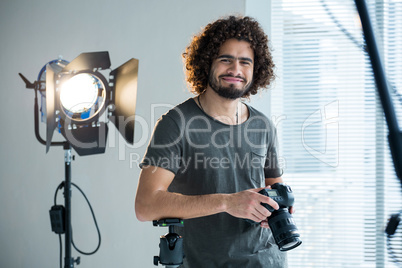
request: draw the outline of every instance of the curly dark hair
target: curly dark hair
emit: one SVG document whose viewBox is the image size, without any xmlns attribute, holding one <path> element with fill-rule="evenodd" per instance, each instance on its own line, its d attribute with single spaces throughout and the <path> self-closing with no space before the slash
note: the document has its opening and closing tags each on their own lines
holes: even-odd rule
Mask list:
<svg viewBox="0 0 402 268">
<path fill-rule="evenodd" d="M 208 84 L 209 74 L 213 60 L 217 58 L 221 45 L 227 40 L 232 38 L 249 42 L 254 52 L 254 62 L 253 81 L 249 91 L 242 97 L 246 98 L 257 93 L 259 89 L 268 86 L 275 77 L 273 70 L 275 66 L 272 60 L 272 56 L 268 47 L 268 38 L 257 21 L 250 17 L 231 16 L 217 20 L 207 25 L 199 35 L 193 37 L 193 40 L 182 55 L 184 59 L 186 72 L 187 81 L 192 87 L 191 91 L 195 94 L 201 94 L 206 88 Z"/>
</svg>

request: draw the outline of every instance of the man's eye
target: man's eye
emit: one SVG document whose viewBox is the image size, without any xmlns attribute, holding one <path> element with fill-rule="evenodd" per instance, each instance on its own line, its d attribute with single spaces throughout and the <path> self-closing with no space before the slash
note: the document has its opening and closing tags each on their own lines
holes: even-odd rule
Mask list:
<svg viewBox="0 0 402 268">
<path fill-rule="evenodd" d="M 228 59 L 221 59 L 221 62 L 228 63 L 231 61 Z"/>
</svg>

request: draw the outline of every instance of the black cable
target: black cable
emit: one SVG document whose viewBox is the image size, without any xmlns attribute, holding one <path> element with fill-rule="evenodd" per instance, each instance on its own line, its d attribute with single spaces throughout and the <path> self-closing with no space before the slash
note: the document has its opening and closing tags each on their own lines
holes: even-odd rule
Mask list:
<svg viewBox="0 0 402 268">
<path fill-rule="evenodd" d="M 96 253 L 99 249 L 101 244 L 101 235 L 93 209 L 88 199 L 85 194 L 76 184 L 72 183 L 71 184 L 78 189 L 86 200 L 91 212 L 97 231 L 98 235 L 98 244 L 95 250 L 91 252 L 84 252 L 77 248 L 73 240 L 73 234 L 72 237 L 72 244 L 75 249 L 80 253 L 84 255 L 92 255 Z M 54 205 L 57 205 L 57 197 L 58 191 L 62 189 L 64 186 L 64 182 L 63 182 L 61 183 L 60 183 L 55 192 L 54 199 Z M 60 268 L 62 268 L 62 245 L 61 234 L 59 234 L 60 252 Z M 72 235 L 72 231 L 71 229 L 71 233 Z"/>
<path fill-rule="evenodd" d="M 84 252 L 78 249 L 75 244 L 73 238 L 73 234 L 72 237 L 72 244 L 75 249 L 80 253 L 84 255 L 92 255 L 96 253 L 99 249 L 101 244 L 101 236 L 100 232 L 96 219 L 93 209 L 89 201 L 84 193 L 76 184 L 72 183 L 72 185 L 76 187 L 79 190 L 86 200 L 91 211 L 92 216 L 97 230 L 98 236 L 98 244 L 97 248 L 93 251 L 88 253 L 86 252 Z"/>
<path fill-rule="evenodd" d="M 57 205 L 57 197 L 58 191 L 62 189 L 64 186 L 64 182 L 60 183 L 58 187 L 56 189 L 54 197 L 54 205 Z"/>
<path fill-rule="evenodd" d="M 60 268 L 62 268 L 62 241 L 61 234 L 59 234 L 59 246 L 60 250 L 59 254 L 60 258 L 59 256 L 60 260 Z"/>
<path fill-rule="evenodd" d="M 335 25 L 339 28 L 339 30 L 345 34 L 347 38 L 359 48 L 366 54 L 368 53 L 366 45 L 360 42 L 345 28 L 331 11 L 329 7 L 325 2 L 325 0 L 320 0 L 320 2 L 322 6 Z M 388 81 L 389 85 L 393 92 L 397 97 L 397 98 L 402 105 L 402 95 L 398 90 L 392 83 Z"/>
<path fill-rule="evenodd" d="M 362 49 L 363 51 L 367 53 L 367 49 L 366 45 L 365 45 L 360 42 L 345 28 L 343 26 L 331 11 L 327 4 L 326 5 L 325 0 L 320 0 L 320 2 L 327 14 L 331 19 L 333 22 L 339 29 L 342 32 L 347 36 L 349 40 L 353 42 L 357 47 Z"/>
</svg>

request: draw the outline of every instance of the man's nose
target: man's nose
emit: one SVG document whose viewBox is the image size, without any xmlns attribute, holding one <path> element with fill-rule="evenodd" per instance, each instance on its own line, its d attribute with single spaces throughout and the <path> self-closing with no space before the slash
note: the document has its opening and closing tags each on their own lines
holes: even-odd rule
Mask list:
<svg viewBox="0 0 402 268">
<path fill-rule="evenodd" d="M 228 73 L 234 75 L 232 76 L 237 76 L 241 74 L 240 62 L 236 59 L 237 60 L 233 60 L 228 70 Z"/>
</svg>

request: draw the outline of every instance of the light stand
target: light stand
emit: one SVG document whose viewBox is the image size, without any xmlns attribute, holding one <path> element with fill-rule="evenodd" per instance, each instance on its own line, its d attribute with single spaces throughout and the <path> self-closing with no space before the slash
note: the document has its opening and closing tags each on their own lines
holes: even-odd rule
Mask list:
<svg viewBox="0 0 402 268">
<path fill-rule="evenodd" d="M 402 184 L 402 133 L 398 122 L 397 115 L 392 99 L 389 86 L 382 63 L 370 18 L 368 9 L 365 0 L 355 0 L 355 4 L 360 17 L 367 48 L 367 50 L 371 63 L 373 72 L 382 106 L 389 131 L 388 138 L 389 146 L 393 160 L 394 168 L 397 176 Z M 400 216 L 402 212 L 392 215 L 385 230 L 387 237 L 389 253 L 394 260 L 396 264 L 401 263 L 394 253 L 390 245 L 390 240 L 394 234 L 400 222 Z"/>
<path fill-rule="evenodd" d="M 105 122 L 99 122 L 100 117 L 104 111 L 108 110 L 107 118 L 113 123 L 126 141 L 132 145 L 134 141 L 134 125 L 138 72 L 138 60 L 131 59 L 116 69 L 111 71 L 109 75 L 109 83 L 99 71 L 110 68 L 110 61 L 108 52 L 92 52 L 81 54 L 70 63 L 63 60 L 54 60 L 44 66 L 38 76 L 38 80 L 32 83 L 20 73 L 19 74 L 25 83 L 26 87 L 35 91 L 34 104 L 34 124 L 35 136 L 40 143 L 46 146 L 46 153 L 51 146 L 63 146 L 65 153 L 64 157 L 65 167 L 65 180 L 57 189 L 64 187 L 64 207 L 56 204 L 57 190 L 55 196 L 55 204 L 50 211 L 52 229 L 57 235 L 65 234 L 65 245 L 64 268 L 73 268 L 75 264 L 80 264 L 80 257 L 72 258 L 72 244 L 81 254 L 90 255 L 96 252 L 100 245 L 100 233 L 94 216 L 95 224 L 98 230 L 99 238 L 98 248 L 93 253 L 86 253 L 77 249 L 73 243 L 71 221 L 71 185 L 75 186 L 83 193 L 76 185 L 71 182 L 71 167 L 73 158 L 72 147 L 80 156 L 104 153 L 105 151 L 108 129 Z M 45 108 L 42 101 L 42 113 L 46 112 L 46 141 L 41 137 L 39 129 L 39 117 L 38 90 L 46 100 Z M 52 142 L 53 132 L 57 129 L 67 141 Z M 76 83 L 82 81 L 82 77 L 87 80 L 86 87 Z M 85 89 L 94 95 L 83 98 Z M 73 84 L 73 87 L 62 86 L 67 84 Z M 72 92 L 77 95 L 68 96 Z"/>
<path fill-rule="evenodd" d="M 65 268 L 70 268 L 74 267 L 74 261 L 79 265 L 80 260 L 79 256 L 75 261 L 72 257 L 72 238 L 71 215 L 71 164 L 72 160 L 71 145 L 66 142 L 64 146 L 65 154 L 65 179 L 64 183 L 65 217 Z"/>
<path fill-rule="evenodd" d="M 52 228 L 56 233 L 61 234 L 65 233 L 65 249 L 64 268 L 73 268 L 75 263 L 80 264 L 80 256 L 76 260 L 72 256 L 72 238 L 71 215 L 71 165 L 74 158 L 72 154 L 71 146 L 69 142 L 65 141 L 66 142 L 54 142 L 50 143 L 50 146 L 62 146 L 65 152 L 64 159 L 65 172 L 64 189 L 64 208 L 58 218 L 52 220 Z M 39 127 L 39 111 L 38 104 L 37 91 L 39 90 L 37 86 L 28 82 L 27 84 L 27 88 L 32 88 L 35 90 L 34 117 L 35 131 L 35 135 L 38 141 L 44 145 L 46 145 L 46 141 L 40 136 Z M 21 73 L 20 75 L 24 81 L 28 81 Z M 61 226 L 56 227 L 53 225 L 57 224 L 58 222 Z M 52 219 L 52 212 L 51 214 L 50 214 Z"/>
<path fill-rule="evenodd" d="M 385 73 L 378 48 L 365 0 L 354 0 L 360 17 L 368 53 L 370 59 L 375 80 L 380 98 L 386 121 L 388 126 L 389 132 L 388 138 L 390 150 L 392 155 L 395 171 L 402 185 L 402 133 L 398 121 L 395 108 L 391 96 L 388 82 Z"/>
<path fill-rule="evenodd" d="M 52 223 L 52 227 L 53 231 L 57 233 L 61 234 L 65 233 L 65 268 L 74 267 L 74 263 L 75 261 L 78 265 L 80 260 L 79 257 L 75 260 L 71 257 L 72 232 L 71 234 L 72 227 L 71 229 L 71 163 L 73 158 L 71 151 L 71 146 L 69 142 L 65 141 L 66 142 L 53 142 L 49 145 L 54 146 L 63 146 L 65 153 L 64 161 L 65 163 L 65 170 L 64 193 L 64 209 L 59 215 L 58 219 L 54 219 L 57 223 Z M 46 141 L 41 137 L 39 130 L 39 110 L 37 93 L 40 89 L 39 82 L 31 83 L 21 74 L 19 74 L 26 84 L 26 88 L 34 89 L 35 93 L 34 102 L 34 125 L 35 135 L 37 139 L 41 144 L 46 145 Z M 60 225 L 57 227 L 53 226 L 53 225 L 58 223 Z"/>
</svg>

